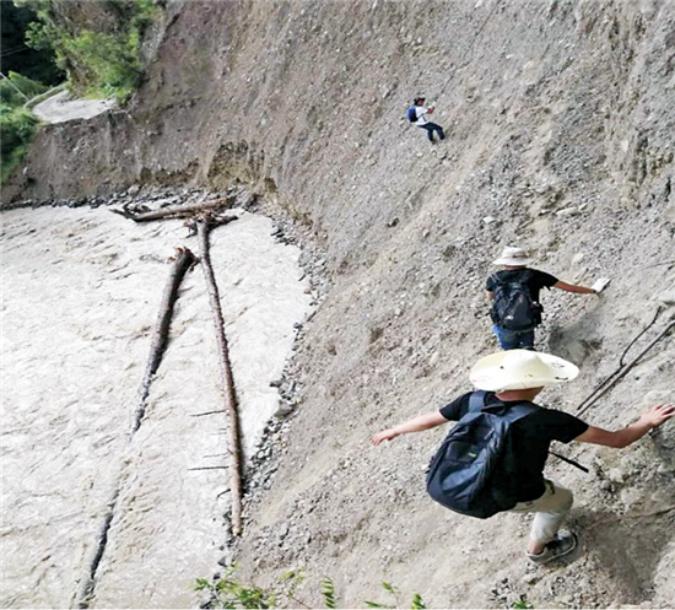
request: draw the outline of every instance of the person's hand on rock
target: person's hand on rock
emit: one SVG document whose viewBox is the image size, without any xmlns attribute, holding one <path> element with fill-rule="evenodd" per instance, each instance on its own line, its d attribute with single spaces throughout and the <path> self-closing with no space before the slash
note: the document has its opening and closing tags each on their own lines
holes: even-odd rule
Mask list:
<svg viewBox="0 0 675 610">
<path fill-rule="evenodd" d="M 650 407 L 642 413 L 640 419 L 652 428 L 656 428 L 675 415 L 675 404 L 661 404 Z"/>
<path fill-rule="evenodd" d="M 387 429 L 376 434 L 371 437 L 371 443 L 376 446 L 382 442 L 386 440 L 391 440 L 399 434 L 393 429 Z"/>
</svg>

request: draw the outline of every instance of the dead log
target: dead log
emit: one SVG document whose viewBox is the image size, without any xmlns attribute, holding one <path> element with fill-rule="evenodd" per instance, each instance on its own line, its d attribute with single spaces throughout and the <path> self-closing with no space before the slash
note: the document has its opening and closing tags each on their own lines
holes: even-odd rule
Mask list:
<svg viewBox="0 0 675 610">
<path fill-rule="evenodd" d="M 241 515 L 241 453 L 240 430 L 236 395 L 225 330 L 218 288 L 211 264 L 209 248 L 209 233 L 212 225 L 208 216 L 196 219 L 197 228 L 200 250 L 200 260 L 204 275 L 211 308 L 216 335 L 224 400 L 229 422 L 228 430 L 229 440 L 228 451 L 231 457 L 230 472 L 230 486 L 232 502 L 232 515 L 231 520 L 232 532 L 234 536 L 240 535 L 242 526 Z"/>
<path fill-rule="evenodd" d="M 149 355 L 141 385 L 139 389 L 138 401 L 132 428 L 132 433 L 136 432 L 140 426 L 146 407 L 146 402 L 149 392 L 151 380 L 158 368 L 167 344 L 170 325 L 174 305 L 178 295 L 178 290 L 183 277 L 188 269 L 195 263 L 195 256 L 188 248 L 176 248 L 176 255 L 164 291 L 154 331 Z"/>
<path fill-rule="evenodd" d="M 89 608 L 95 591 L 97 571 L 106 548 L 108 540 L 108 535 L 111 524 L 114 517 L 120 490 L 120 477 L 118 474 L 118 480 L 114 490 L 108 503 L 108 508 L 103 518 L 96 536 L 95 544 L 89 553 L 86 576 L 81 580 L 80 586 L 75 595 L 74 604 L 78 609 L 85 610 Z"/>
<path fill-rule="evenodd" d="M 239 219 L 239 217 L 235 215 L 221 215 L 216 211 L 207 211 L 206 213 L 188 217 L 183 224 L 188 230 L 187 238 L 197 235 L 197 221 L 201 219 L 208 223 L 209 231 L 218 226 L 223 226 Z"/>
<path fill-rule="evenodd" d="M 131 433 L 135 433 L 139 428 L 143 418 L 151 381 L 158 368 L 168 340 L 168 334 L 174 306 L 181 281 L 187 271 L 195 262 L 195 256 L 188 248 L 177 248 L 170 274 L 164 289 L 158 317 L 155 326 L 150 352 L 142 382 L 139 391 L 138 401 Z M 108 509 L 104 515 L 96 537 L 95 544 L 87 560 L 87 570 L 73 601 L 76 608 L 88 609 L 94 596 L 98 569 L 107 545 L 109 531 L 114 518 L 120 491 L 123 485 L 123 472 L 120 471 L 108 504 Z"/>
<path fill-rule="evenodd" d="M 157 210 L 140 212 L 131 210 L 131 206 L 136 204 L 130 203 L 124 204 L 121 210 L 117 209 L 111 209 L 112 212 L 123 216 L 136 222 L 145 222 L 164 219 L 172 219 L 192 217 L 198 214 L 206 212 L 210 212 L 229 207 L 236 201 L 236 196 L 230 196 L 223 199 L 186 206 L 176 206 L 161 208 Z"/>
<path fill-rule="evenodd" d="M 216 409 L 218 410 L 214 410 L 203 412 L 192 414 L 189 415 L 192 417 L 201 417 L 215 414 L 224 413 L 227 411 L 224 409 Z"/>
</svg>

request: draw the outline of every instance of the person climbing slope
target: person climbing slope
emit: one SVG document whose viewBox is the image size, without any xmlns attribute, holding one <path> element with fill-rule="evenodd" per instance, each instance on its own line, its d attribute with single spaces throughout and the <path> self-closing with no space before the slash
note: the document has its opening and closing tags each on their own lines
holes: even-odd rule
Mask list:
<svg viewBox="0 0 675 610">
<path fill-rule="evenodd" d="M 433 134 L 437 133 L 440 140 L 445 140 L 445 135 L 441 126 L 427 119 L 427 115 L 433 114 L 435 106 L 425 107 L 425 97 L 416 97 L 412 105 L 407 112 L 407 117 L 409 121 L 417 126 L 426 130 L 428 138 L 431 143 L 435 142 Z"/>
<path fill-rule="evenodd" d="M 571 491 L 544 477 L 543 473 L 552 440 L 568 443 L 572 441 L 622 448 L 634 443 L 652 429 L 658 427 L 675 414 L 675 404 L 656 405 L 645 410 L 636 422 L 614 432 L 592 426 L 565 412 L 541 406 L 533 402 L 545 386 L 574 379 L 579 371 L 575 365 L 556 356 L 527 350 L 510 350 L 486 356 L 476 363 L 470 373 L 470 379 L 478 390 L 463 394 L 439 410 L 418 416 L 406 422 L 373 435 L 370 440 L 375 446 L 404 434 L 430 429 L 451 421 L 457 421 L 431 462 L 427 475 L 427 490 L 436 501 L 459 513 L 484 519 L 504 511 L 535 513 L 529 537 L 526 556 L 533 562 L 543 564 L 571 553 L 578 543 L 576 534 L 559 530 L 574 501 Z"/>
<path fill-rule="evenodd" d="M 539 302 L 540 289 L 553 287 L 568 292 L 583 294 L 599 294 L 608 280 L 600 280 L 591 288 L 562 281 L 550 274 L 526 267 L 531 261 L 524 249 L 509 246 L 503 249 L 501 256 L 493 264 L 503 266 L 501 270 L 489 276 L 486 282 L 486 296 L 492 304 L 490 313 L 493 323 L 492 329 L 502 349 L 507 350 L 520 348 L 533 349 L 535 336 L 534 328 L 541 323 L 541 315 L 543 308 Z"/>
</svg>

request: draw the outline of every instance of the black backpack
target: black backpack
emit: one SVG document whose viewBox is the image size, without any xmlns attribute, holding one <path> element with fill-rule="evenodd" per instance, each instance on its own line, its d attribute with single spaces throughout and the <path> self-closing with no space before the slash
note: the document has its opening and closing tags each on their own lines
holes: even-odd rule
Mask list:
<svg viewBox="0 0 675 610">
<path fill-rule="evenodd" d="M 510 426 L 516 421 L 535 411 L 537 407 L 527 403 L 508 405 L 501 403 L 485 406 L 486 391 L 477 391 L 470 394 L 468 411 L 452 429 L 431 461 L 427 475 L 427 491 L 435 501 L 456 512 L 479 518 L 487 518 L 499 512 L 511 509 L 517 502 L 515 487 L 516 482 L 512 480 L 496 480 Z"/>
<path fill-rule="evenodd" d="M 497 274 L 493 276 L 495 284 L 493 304 L 491 310 L 492 321 L 502 327 L 509 330 L 529 330 L 541 323 L 541 313 L 543 309 L 541 305 L 532 299 L 528 284 L 530 274 L 525 271 L 518 280 L 500 280 Z"/>
<path fill-rule="evenodd" d="M 415 106 L 412 106 L 408 108 L 406 115 L 409 122 L 413 123 L 417 122 L 418 116 L 417 118 L 416 110 Z"/>
</svg>

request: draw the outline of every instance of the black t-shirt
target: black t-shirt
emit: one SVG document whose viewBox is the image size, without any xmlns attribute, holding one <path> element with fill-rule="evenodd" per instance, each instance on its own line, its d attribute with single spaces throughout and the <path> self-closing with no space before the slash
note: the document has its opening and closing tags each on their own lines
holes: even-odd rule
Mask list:
<svg viewBox="0 0 675 610">
<path fill-rule="evenodd" d="M 520 269 L 502 270 L 497 272 L 488 277 L 486 284 L 486 290 L 493 292 L 499 282 L 526 281 L 532 300 L 539 303 L 539 293 L 542 287 L 550 288 L 559 281 L 556 277 L 540 270 L 525 268 L 518 268 Z"/>
<path fill-rule="evenodd" d="M 508 478 L 515 486 L 515 494 L 519 502 L 529 501 L 539 498 L 545 491 L 543 472 L 548 455 L 549 446 L 553 439 L 567 444 L 588 429 L 588 424 L 567 413 L 529 403 L 536 407 L 536 411 L 511 424 L 501 461 L 502 472 L 497 472 L 495 476 Z M 439 410 L 441 415 L 449 421 L 458 421 L 468 412 L 470 392 L 459 397 Z M 487 392 L 485 398 L 485 406 L 501 403 L 493 392 Z"/>
</svg>

